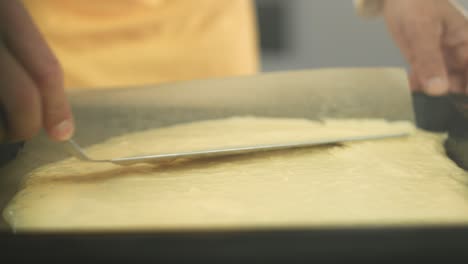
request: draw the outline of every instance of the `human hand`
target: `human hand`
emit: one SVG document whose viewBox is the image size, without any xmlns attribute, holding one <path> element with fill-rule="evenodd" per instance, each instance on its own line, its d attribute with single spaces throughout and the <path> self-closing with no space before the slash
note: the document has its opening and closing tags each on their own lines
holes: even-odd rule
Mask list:
<svg viewBox="0 0 468 264">
<path fill-rule="evenodd" d="M 51 139 L 60 141 L 68 139 L 73 134 L 74 126 L 71 110 L 67 99 L 64 90 L 62 69 L 57 59 L 51 51 L 30 17 L 19 1 L 13 0 L 0 0 L 0 102 L 6 113 L 8 132 L 8 140 L 13 141 L 19 141 L 29 139 L 38 133 L 40 129 L 44 128 Z"/>
<path fill-rule="evenodd" d="M 461 8 L 452 1 L 446 0 L 385 0 L 383 11 L 388 28 L 397 44 L 410 65 L 411 69 L 409 78 L 412 91 L 421 92 L 434 96 L 439 96 L 451 93 L 468 94 L 468 20 Z"/>
</svg>

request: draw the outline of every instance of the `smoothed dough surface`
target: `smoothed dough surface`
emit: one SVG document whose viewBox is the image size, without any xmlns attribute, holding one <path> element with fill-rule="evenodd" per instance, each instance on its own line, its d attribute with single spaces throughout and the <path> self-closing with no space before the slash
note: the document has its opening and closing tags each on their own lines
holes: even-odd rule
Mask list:
<svg viewBox="0 0 468 264">
<path fill-rule="evenodd" d="M 110 164 L 83 163 L 73 158 L 47 165 L 32 172 L 21 189 L 2 213 L 15 231 L 32 230 L 99 230 L 152 228 L 159 229 L 293 227 L 343 225 L 420 224 L 468 223 L 468 201 L 467 172 L 459 168 L 445 156 L 442 144 L 445 136 L 415 129 L 410 123 L 379 120 L 327 120 L 318 122 L 302 119 L 251 117 L 233 117 L 219 120 L 210 120 L 183 124 L 116 137 L 87 149 L 88 154 L 96 158 L 106 158 L 267 143 L 283 143 L 343 136 L 370 135 L 406 131 L 411 131 L 410 137 L 349 143 L 340 145 L 191 161 L 185 161 L 168 164 L 122 167 Z"/>
</svg>

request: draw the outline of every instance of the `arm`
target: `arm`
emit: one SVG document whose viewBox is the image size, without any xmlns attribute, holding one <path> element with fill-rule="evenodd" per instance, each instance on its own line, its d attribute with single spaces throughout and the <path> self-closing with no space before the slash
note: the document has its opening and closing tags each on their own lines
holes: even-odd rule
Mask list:
<svg viewBox="0 0 468 264">
<path fill-rule="evenodd" d="M 365 17 L 383 16 L 393 38 L 411 67 L 410 78 L 410 86 L 413 91 L 419 91 L 434 96 L 444 95 L 450 93 L 459 93 L 468 94 L 467 84 L 468 64 L 468 20 L 464 13 L 462 8 L 453 1 L 445 0 L 357 0 L 355 3 L 360 14 Z"/>
<path fill-rule="evenodd" d="M 51 139 L 58 140 L 66 140 L 72 135 L 74 128 L 70 107 L 64 91 L 63 76 L 60 65 L 36 27 L 28 14 L 19 1 L 11 0 L 0 0 L 0 103 L 6 113 L 9 140 L 14 141 L 26 140 L 34 136 L 41 128 L 45 128 Z"/>
</svg>

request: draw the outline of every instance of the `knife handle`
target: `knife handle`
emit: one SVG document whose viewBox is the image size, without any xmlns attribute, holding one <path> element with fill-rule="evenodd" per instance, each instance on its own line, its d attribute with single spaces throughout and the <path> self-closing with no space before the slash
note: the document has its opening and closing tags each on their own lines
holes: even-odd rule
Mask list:
<svg viewBox="0 0 468 264">
<path fill-rule="evenodd" d="M 457 95 L 454 94 L 450 96 L 458 111 L 464 116 L 468 123 L 468 95 L 461 95 L 457 94 Z"/>
<path fill-rule="evenodd" d="M 25 142 L 23 141 L 13 143 L 9 142 L 8 137 L 8 125 L 6 111 L 0 103 L 0 168 L 16 158 L 19 152 L 23 147 Z"/>
<path fill-rule="evenodd" d="M 416 92 L 412 94 L 413 104 L 417 126 L 425 130 L 436 132 L 445 132 L 456 123 L 468 123 L 468 95 L 459 95 L 453 94 L 445 96 L 430 96 L 424 93 Z"/>
<path fill-rule="evenodd" d="M 450 99 L 446 96 L 434 97 L 421 92 L 414 92 L 412 95 L 413 107 L 415 118 L 416 123 L 417 127 L 426 130 L 434 132 L 446 132 L 449 126 L 451 117 L 455 114 L 455 108 L 454 104 L 450 102 Z"/>
</svg>

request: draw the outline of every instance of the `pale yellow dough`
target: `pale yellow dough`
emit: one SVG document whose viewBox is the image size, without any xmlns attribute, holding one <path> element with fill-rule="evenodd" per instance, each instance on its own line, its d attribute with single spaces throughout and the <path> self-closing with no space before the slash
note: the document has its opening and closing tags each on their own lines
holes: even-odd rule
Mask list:
<svg viewBox="0 0 468 264">
<path fill-rule="evenodd" d="M 281 143 L 331 137 L 410 131 L 412 136 L 405 138 L 349 143 L 342 146 L 333 146 L 195 161 L 189 161 L 163 165 L 142 165 L 127 167 L 104 164 L 83 163 L 72 158 L 40 168 L 30 174 L 23 187 L 4 211 L 4 215 L 15 231 L 32 230 L 114 230 L 149 228 L 156 229 L 297 227 L 341 225 L 428 224 L 468 223 L 468 199 L 467 174 L 444 155 L 442 143 L 445 135 L 424 132 L 416 129 L 410 123 L 402 122 L 391 123 L 381 120 L 329 120 L 317 122 L 307 120 L 253 117 L 235 117 L 219 120 L 211 120 L 184 124 L 117 137 L 89 148 L 89 154 L 97 158 L 105 158 L 154 153 L 160 153 L 263 143 Z"/>
</svg>

